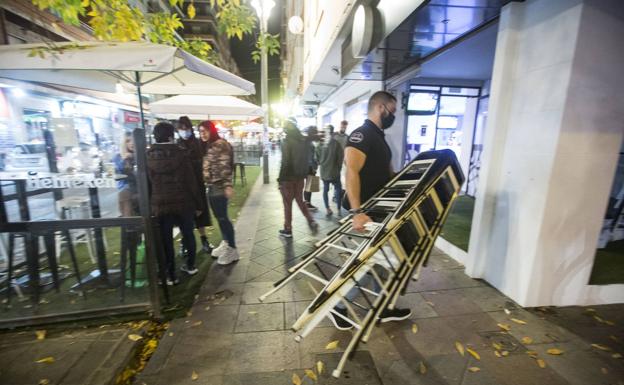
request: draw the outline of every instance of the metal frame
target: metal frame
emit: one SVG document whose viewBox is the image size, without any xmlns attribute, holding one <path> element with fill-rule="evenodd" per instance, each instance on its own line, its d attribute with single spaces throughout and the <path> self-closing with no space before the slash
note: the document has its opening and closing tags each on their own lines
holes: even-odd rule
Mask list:
<svg viewBox="0 0 624 385">
<path fill-rule="evenodd" d="M 307 255 L 296 265 L 289 269 L 289 275 L 274 284 L 274 288 L 259 298 L 261 302 L 300 276 L 323 285 L 313 300 L 291 328 L 296 332 L 295 340 L 299 342 L 309 334 L 325 317 L 339 317 L 353 325 L 355 331 L 336 368 L 331 375 L 339 377 L 348 358 L 352 356 L 360 342 L 367 342 L 380 314 L 387 309 L 393 309 L 399 297 L 404 291 L 411 278 L 417 279 L 423 265 L 426 265 L 430 252 L 454 201 L 460 192 L 464 177 L 455 154 L 450 150 L 423 152 L 361 207 L 375 222 L 367 224 L 365 233 L 352 232 L 352 215 L 343 219 L 340 226 L 314 245 L 318 248 Z M 380 292 L 367 288 L 362 282 L 367 275 L 380 287 Z M 343 316 L 333 309 L 341 302 L 347 310 L 347 316 Z M 348 299 L 353 290 L 358 291 L 364 302 Z M 336 271 L 328 277 L 326 266 Z"/>
</svg>

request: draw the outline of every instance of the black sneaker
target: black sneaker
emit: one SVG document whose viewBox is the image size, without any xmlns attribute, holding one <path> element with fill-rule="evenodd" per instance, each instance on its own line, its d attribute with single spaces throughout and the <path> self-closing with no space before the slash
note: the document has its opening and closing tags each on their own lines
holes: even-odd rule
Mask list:
<svg viewBox="0 0 624 385">
<path fill-rule="evenodd" d="M 318 233 L 319 227 L 318 223 L 316 221 L 312 221 L 308 223 L 310 229 L 312 230 L 313 234 L 314 234 Z"/>
<path fill-rule="evenodd" d="M 353 325 L 344 319 L 330 312 L 329 317 L 335 327 L 339 330 L 344 331 L 349 330 L 353 328 Z M 348 310 L 336 307 L 333 310 L 338 313 L 347 317 L 347 311 Z"/>
<path fill-rule="evenodd" d="M 309 203 L 306 203 L 307 208 L 312 211 L 318 211 L 318 207 L 315 206 L 308 202 Z"/>
<path fill-rule="evenodd" d="M 215 247 L 211 244 L 209 242 L 206 237 L 201 237 L 202 249 L 202 250 L 208 254 L 211 254 L 214 248 Z"/>
<path fill-rule="evenodd" d="M 292 238 L 292 231 L 290 230 L 281 229 L 283 230 L 279 230 L 279 236 L 281 236 L 287 238 Z"/>
<path fill-rule="evenodd" d="M 412 313 L 410 309 L 405 309 L 396 308 L 392 309 L 387 309 L 383 311 L 379 317 L 380 323 L 395 321 L 401 321 L 406 319 L 410 317 Z"/>
<path fill-rule="evenodd" d="M 182 271 L 188 274 L 189 275 L 194 275 L 198 273 L 198 269 L 196 267 L 190 268 L 186 266 L 188 265 L 182 265 L 180 269 Z"/>
</svg>

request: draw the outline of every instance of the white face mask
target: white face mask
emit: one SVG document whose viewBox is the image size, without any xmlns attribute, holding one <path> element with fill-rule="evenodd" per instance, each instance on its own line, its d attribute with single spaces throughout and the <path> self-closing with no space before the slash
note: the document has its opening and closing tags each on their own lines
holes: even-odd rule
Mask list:
<svg viewBox="0 0 624 385">
<path fill-rule="evenodd" d="M 183 140 L 186 140 L 190 138 L 192 134 L 192 131 L 190 130 L 180 130 L 179 129 L 178 134 Z"/>
</svg>

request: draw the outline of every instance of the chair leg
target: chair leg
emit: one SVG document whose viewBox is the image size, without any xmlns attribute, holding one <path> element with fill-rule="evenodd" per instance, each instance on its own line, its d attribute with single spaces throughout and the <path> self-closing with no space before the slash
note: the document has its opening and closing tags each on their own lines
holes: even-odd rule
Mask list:
<svg viewBox="0 0 624 385">
<path fill-rule="evenodd" d="M 131 281 L 131 287 L 135 289 L 136 277 L 137 254 L 138 240 L 138 234 L 136 230 L 132 230 L 128 233 L 130 234 L 129 241 L 129 253 L 130 259 Z"/>
<path fill-rule="evenodd" d="M 246 186 L 247 180 L 246 181 L 245 165 L 243 164 L 241 164 L 241 171 L 240 169 L 241 177 L 241 182 L 243 186 Z"/>
<path fill-rule="evenodd" d="M 77 280 L 81 288 L 82 295 L 86 300 L 86 292 L 82 288 L 82 281 L 80 273 L 79 266 L 76 256 L 75 251 L 70 233 L 70 230 L 65 230 L 63 233 L 64 237 L 66 240 L 67 246 Z"/>
<path fill-rule="evenodd" d="M 128 233 L 126 229 L 122 227 L 120 230 L 121 234 L 121 239 L 120 262 L 120 274 L 121 276 L 120 297 L 121 303 L 125 301 L 126 265 L 126 257 L 128 250 Z"/>
<path fill-rule="evenodd" d="M 12 283 L 13 267 L 14 254 L 15 238 L 15 234 L 11 233 L 9 235 L 8 271 L 7 280 L 7 304 L 10 304 L 11 300 Z"/>
<path fill-rule="evenodd" d="M 58 270 L 58 266 L 56 256 L 56 248 L 55 243 L 54 232 L 49 232 L 44 235 L 44 241 L 48 263 L 48 267 L 50 270 L 52 275 L 54 288 L 55 288 L 56 292 L 60 292 L 60 287 Z"/>
</svg>

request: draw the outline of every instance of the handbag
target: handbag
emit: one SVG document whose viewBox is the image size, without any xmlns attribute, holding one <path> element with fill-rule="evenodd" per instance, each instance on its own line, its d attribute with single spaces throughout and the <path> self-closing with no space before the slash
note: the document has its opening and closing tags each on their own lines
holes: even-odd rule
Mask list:
<svg viewBox="0 0 624 385">
<path fill-rule="evenodd" d="M 306 178 L 305 191 L 308 192 L 319 192 L 320 190 L 320 177 L 315 175 L 308 175 Z"/>
</svg>

